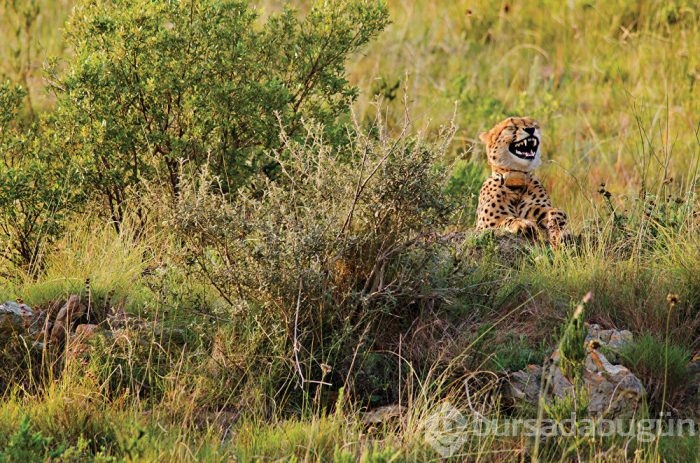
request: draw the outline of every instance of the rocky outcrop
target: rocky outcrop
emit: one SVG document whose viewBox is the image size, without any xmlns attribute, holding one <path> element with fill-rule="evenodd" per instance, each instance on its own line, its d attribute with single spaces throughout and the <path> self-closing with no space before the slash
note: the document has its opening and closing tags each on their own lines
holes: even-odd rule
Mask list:
<svg viewBox="0 0 700 463">
<path fill-rule="evenodd" d="M 21 336 L 23 342 L 40 351 L 46 348 L 64 348 L 68 358 L 76 358 L 88 353 L 90 345 L 97 335 L 119 343 L 131 344 L 135 342 L 142 346 L 147 346 L 154 341 L 164 348 L 184 346 L 189 340 L 187 332 L 183 329 L 167 327 L 160 323 L 150 321 L 126 314 L 121 307 L 102 307 L 99 317 L 88 316 L 88 304 L 79 295 L 73 294 L 64 299 L 51 302 L 43 309 L 39 308 L 33 309 L 21 301 L 8 301 L 0 305 L 0 343 L 9 339 L 14 335 Z"/>
<path fill-rule="evenodd" d="M 643 400 L 645 391 L 641 381 L 625 366 L 612 364 L 600 350 L 602 346 L 611 352 L 615 352 L 633 339 L 630 331 L 602 330 L 596 325 L 590 325 L 586 342 L 587 353 L 583 367 L 583 382 L 589 400 L 588 411 L 592 416 L 619 416 L 634 412 Z M 533 365 L 529 365 L 526 369 L 510 374 L 506 394 L 516 403 L 537 405 L 543 381 L 546 381 L 545 401 L 551 402 L 553 397 L 562 398 L 574 394 L 574 385 L 571 379 L 566 376 L 559 365 L 557 352 L 555 352 L 544 367 Z"/>
<path fill-rule="evenodd" d="M 644 387 L 639 379 L 624 366 L 611 364 L 604 355 L 595 349 L 589 348 L 585 363 L 584 379 L 589 395 L 589 412 L 594 415 L 606 415 L 618 416 L 630 411 L 635 411 L 640 404 L 646 393 Z"/>
<path fill-rule="evenodd" d="M 75 337 L 86 312 L 86 306 L 79 296 L 74 294 L 63 301 L 56 301 L 44 309 L 33 309 L 22 301 L 8 301 L 0 304 L 0 337 L 6 340 L 13 333 L 21 336 L 37 349 L 42 349 L 48 345 L 61 345 Z"/>
</svg>

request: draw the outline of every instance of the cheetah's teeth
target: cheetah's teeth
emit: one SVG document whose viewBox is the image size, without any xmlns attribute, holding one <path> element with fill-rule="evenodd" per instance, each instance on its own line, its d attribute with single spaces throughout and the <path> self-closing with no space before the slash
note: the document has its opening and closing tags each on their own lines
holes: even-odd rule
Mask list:
<svg viewBox="0 0 700 463">
<path fill-rule="evenodd" d="M 510 152 L 519 157 L 526 159 L 531 159 L 535 157 L 539 145 L 539 141 L 535 136 L 531 136 L 519 141 L 511 143 L 510 148 Z"/>
</svg>

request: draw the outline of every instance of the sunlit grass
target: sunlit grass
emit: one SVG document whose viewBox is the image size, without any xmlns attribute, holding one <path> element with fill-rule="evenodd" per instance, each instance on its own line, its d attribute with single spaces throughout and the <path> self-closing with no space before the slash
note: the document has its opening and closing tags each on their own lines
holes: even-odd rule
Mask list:
<svg viewBox="0 0 700 463">
<path fill-rule="evenodd" d="M 458 229 L 468 226 L 474 213 L 473 195 L 487 171 L 476 135 L 507 115 L 531 115 L 543 125 L 545 163 L 539 172 L 555 204 L 568 212 L 575 231 L 583 234 L 579 248 L 554 251 L 539 244 L 528 248 L 513 262 L 483 260 L 468 263 L 462 283 L 468 291 L 446 304 L 448 315 L 458 319 L 433 350 L 436 360 L 425 372 L 405 359 L 406 352 L 391 352 L 404 375 L 403 392 L 412 399 L 398 426 L 372 430 L 360 421 L 364 398 L 329 404 L 315 396 L 293 414 L 284 408 L 286 395 L 258 386 L 289 348 L 260 326 L 266 307 L 251 309 L 248 318 L 219 313 L 198 317 L 212 305 L 225 306 L 206 281 L 197 281 L 173 264 L 155 289 L 143 276 L 181 249 L 178 240 L 149 233 L 137 236 L 127 224 L 120 233 L 90 214 L 81 217 L 51 249 L 41 275 L 7 275 L 0 290 L 4 298 L 21 297 L 36 306 L 84 291 L 87 277 L 97 295 L 113 290 L 132 312 L 161 314 L 185 307 L 174 322 L 195 327 L 198 339 L 181 350 L 168 351 L 152 331 L 146 340 L 168 357 L 156 372 L 152 353 L 129 353 L 120 365 L 111 349 L 91 366 L 74 363 L 38 394 L 17 390 L 7 394 L 0 406 L 0 447 L 6 446 L 25 417 L 34 432 L 53 440 L 47 451 L 64 444 L 81 458 L 117 455 L 128 460 L 169 461 L 283 460 L 310 461 L 437 461 L 438 455 L 425 441 L 425 421 L 445 399 L 465 411 L 477 404 L 480 413 L 501 416 L 491 400 L 495 383 L 465 392 L 459 368 L 482 371 L 497 362 L 516 365 L 523 362 L 518 348 L 499 348 L 494 339 L 517 340 L 540 356 L 554 346 L 553 334 L 564 323 L 573 301 L 592 290 L 586 321 L 642 333 L 656 356 L 641 365 L 658 377 L 669 292 L 679 294 L 680 302 L 670 315 L 670 344 L 683 353 L 673 366 L 680 372 L 689 353 L 700 349 L 700 223 L 697 198 L 700 167 L 700 8 L 695 2 L 654 0 L 498 2 L 484 0 L 443 2 L 388 0 L 393 24 L 349 65 L 349 79 L 361 89 L 354 109 L 360 120 L 370 120 L 379 106 L 392 129 L 400 126 L 406 107 L 415 126 L 427 125 L 433 133 L 454 117 L 459 129 L 444 164 L 460 160 L 449 194 L 464 201 Z M 32 2 L 0 3 L 0 73 L 30 86 L 35 111 L 50 110 L 52 101 L 45 95 L 41 67 L 48 57 L 66 55 L 60 30 L 73 1 L 37 1 L 40 9 L 29 35 L 17 30 L 22 10 Z M 653 446 L 640 446 L 637 453 L 626 452 L 627 440 L 586 442 L 589 461 L 655 461 L 668 455 L 684 459 L 698 450 L 698 440 L 663 440 L 661 456 Z M 469 439 L 454 459 L 522 461 L 530 444 L 525 438 L 502 439 Z M 155 386 L 141 397 L 133 390 L 116 396 L 107 379 L 122 373 L 121 365 L 144 368 Z M 269 347 L 270 364 L 252 374 L 258 382 L 244 395 L 233 397 L 225 388 L 243 388 L 239 375 L 250 375 L 249 356 Z M 209 377 L 210 340 L 220 335 L 228 358 L 219 368 L 236 371 L 224 380 Z M 262 14 L 281 8 L 282 1 L 262 0 Z M 552 458 L 571 441 L 554 444 Z M 143 378 L 134 373 L 129 380 L 138 386 Z M 309 2 L 292 2 L 303 12 Z M 599 193 L 603 183 L 610 199 Z"/>
<path fill-rule="evenodd" d="M 158 247 L 153 240 L 149 242 L 139 238 L 128 230 L 117 234 L 111 225 L 88 215 L 68 229 L 62 238 L 52 246 L 52 252 L 47 256 L 39 280 L 32 274 L 15 274 L 5 282 L 5 288 L 18 297 L 22 298 L 32 305 L 36 304 L 43 305 L 50 301 L 63 298 L 70 294 L 86 294 L 86 280 L 88 280 L 93 297 L 104 297 L 111 291 L 116 301 L 144 302 L 147 291 L 141 280 L 142 274 L 146 268 L 153 264 L 154 252 Z"/>
<path fill-rule="evenodd" d="M 700 76 L 700 33 L 697 7 L 688 2 L 622 1 L 609 2 L 516 2 L 458 1 L 445 3 L 389 1 L 393 24 L 351 68 L 351 77 L 364 91 L 358 103 L 359 112 L 370 112 L 373 94 L 390 96 L 388 90 L 400 81 L 397 102 L 406 88 L 412 115 L 417 119 L 428 119 L 435 127 L 450 118 L 455 108 L 459 129 L 454 147 L 455 156 L 471 156 L 481 162 L 483 152 L 476 136 L 506 115 L 531 115 L 543 124 L 545 165 L 540 170 L 555 202 L 568 211 L 574 224 L 581 224 L 591 213 L 590 201 L 601 182 L 618 195 L 636 195 L 642 187 L 651 192 L 668 177 L 681 189 L 695 189 L 700 148 L 697 137 L 700 102 L 695 93 Z"/>
<path fill-rule="evenodd" d="M 0 80 L 11 79 L 29 88 L 28 104 L 30 112 L 40 112 L 50 109 L 54 100 L 45 89 L 46 85 L 43 73 L 44 66 L 48 60 L 68 54 L 62 35 L 63 25 L 71 10 L 75 0 L 3 0 L 0 4 L 0 41 L 3 45 L 0 49 Z"/>
</svg>

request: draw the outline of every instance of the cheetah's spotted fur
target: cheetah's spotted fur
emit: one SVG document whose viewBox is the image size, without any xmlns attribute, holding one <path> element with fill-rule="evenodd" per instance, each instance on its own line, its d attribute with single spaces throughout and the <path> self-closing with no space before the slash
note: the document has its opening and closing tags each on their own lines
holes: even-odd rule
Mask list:
<svg viewBox="0 0 700 463">
<path fill-rule="evenodd" d="M 549 242 L 554 245 L 558 245 L 569 236 L 567 229 L 567 216 L 561 209 L 553 208 L 549 196 L 540 182 L 530 172 L 540 165 L 540 139 L 539 123 L 528 117 L 512 117 L 503 121 L 487 132 L 481 134 L 480 139 L 486 145 L 487 157 L 492 173 L 482 186 L 479 197 L 477 229 L 493 229 L 502 228 L 514 233 L 523 233 L 534 236 L 539 230 L 545 233 Z"/>
</svg>

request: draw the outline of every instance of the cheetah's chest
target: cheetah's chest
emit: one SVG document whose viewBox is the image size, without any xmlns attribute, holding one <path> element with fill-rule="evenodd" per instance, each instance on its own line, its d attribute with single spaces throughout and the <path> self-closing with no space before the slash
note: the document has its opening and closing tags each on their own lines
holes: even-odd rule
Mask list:
<svg viewBox="0 0 700 463">
<path fill-rule="evenodd" d="M 542 221 L 546 213 L 551 207 L 550 199 L 539 183 L 540 182 L 536 182 L 525 187 L 517 188 L 510 187 L 505 188 L 505 196 L 508 207 L 509 213 L 517 217 L 533 220 L 538 224 Z"/>
<path fill-rule="evenodd" d="M 529 205 L 533 203 L 534 199 L 533 194 L 525 187 L 517 187 L 511 188 L 505 187 L 501 200 L 505 205 L 506 209 L 510 215 L 522 218 L 529 208 Z"/>
</svg>

